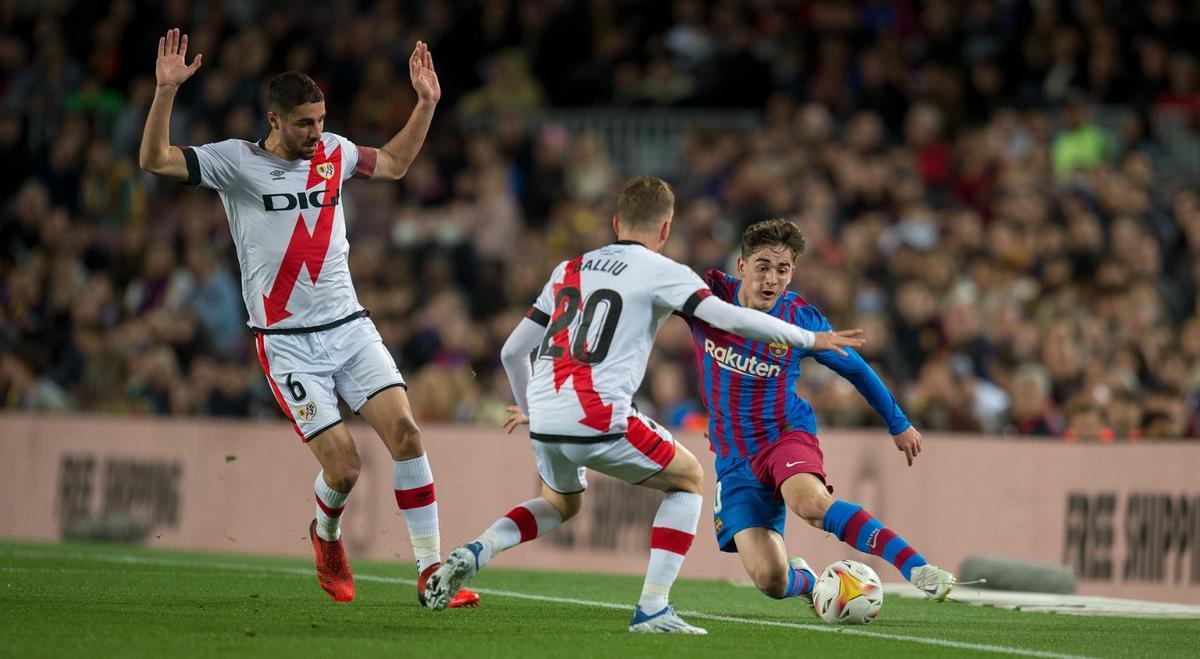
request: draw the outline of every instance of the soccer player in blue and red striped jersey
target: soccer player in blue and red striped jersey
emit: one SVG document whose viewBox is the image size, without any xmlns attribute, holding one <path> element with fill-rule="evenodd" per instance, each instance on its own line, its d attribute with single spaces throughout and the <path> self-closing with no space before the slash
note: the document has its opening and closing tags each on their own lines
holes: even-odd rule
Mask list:
<svg viewBox="0 0 1200 659">
<path fill-rule="evenodd" d="M 693 317 L 687 318 L 696 348 L 704 403 L 711 416 L 708 433 L 718 478 L 714 507 L 714 524 L 721 551 L 738 553 L 749 576 L 764 594 L 779 599 L 810 594 L 816 579 L 803 559 L 787 557 L 782 535 L 787 508 L 810 524 L 833 534 L 856 550 L 880 556 L 898 569 L 905 579 L 941 602 L 955 584 L 952 574 L 926 562 L 922 555 L 858 504 L 832 498 L 832 488 L 827 485 L 812 406 L 795 392 L 802 359 L 810 356 L 851 382 L 885 422 L 897 449 L 904 453 L 910 467 L 922 448 L 922 436 L 909 422 L 891 392 L 857 352 L 819 352 L 735 336 Z M 797 258 L 805 249 L 803 232 L 792 222 L 776 219 L 753 224 L 743 233 L 737 278 L 714 268 L 703 277 L 715 296 L 735 305 L 755 309 L 814 332 L 828 331 L 831 325 L 818 309 L 788 288 Z"/>
<path fill-rule="evenodd" d="M 702 507 L 703 471 L 697 459 L 658 423 L 637 413 L 631 401 L 645 373 L 656 333 L 672 312 L 701 317 L 707 324 L 766 341 L 817 350 L 836 350 L 862 345 L 860 329 L 814 333 L 756 311 L 719 301 L 692 270 L 660 254 L 670 233 L 675 197 L 668 183 L 656 177 L 640 177 L 627 182 L 619 196 L 612 225 L 619 241 L 558 264 L 525 318 L 520 321 L 501 349 L 501 359 L 516 401 L 503 425 L 509 431 L 529 423 L 531 445 L 542 482 L 541 495 L 516 506 L 474 540 L 455 549 L 427 582 L 431 608 L 438 610 L 498 554 L 542 536 L 571 519 L 581 508 L 587 487 L 586 470 L 595 470 L 631 484 L 665 492 L 653 521 L 645 582 L 628 629 L 634 633 L 706 634 L 706 630 L 683 621 L 668 598 L 694 537 Z"/>
</svg>

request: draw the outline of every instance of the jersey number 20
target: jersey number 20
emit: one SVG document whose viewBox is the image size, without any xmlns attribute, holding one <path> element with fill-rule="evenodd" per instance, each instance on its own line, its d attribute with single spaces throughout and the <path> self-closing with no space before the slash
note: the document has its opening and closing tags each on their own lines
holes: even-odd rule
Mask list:
<svg viewBox="0 0 1200 659">
<path fill-rule="evenodd" d="M 570 347 L 571 355 L 576 361 L 586 364 L 601 363 L 605 358 L 616 330 L 623 303 L 619 293 L 610 289 L 599 289 L 593 292 L 583 304 L 580 289 L 573 287 L 562 287 L 557 293 L 555 299 L 555 316 L 548 326 L 538 353 L 538 358 L 557 360 L 564 356 L 564 347 L 554 344 L 554 338 L 573 324 L 582 306 L 582 317 Z M 587 339 L 603 304 L 603 315 L 599 334 L 594 345 L 588 347 Z"/>
</svg>

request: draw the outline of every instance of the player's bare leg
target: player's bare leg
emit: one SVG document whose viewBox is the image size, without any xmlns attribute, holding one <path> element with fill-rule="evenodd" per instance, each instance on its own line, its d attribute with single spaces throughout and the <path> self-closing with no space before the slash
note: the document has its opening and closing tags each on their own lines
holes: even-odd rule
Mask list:
<svg viewBox="0 0 1200 659">
<path fill-rule="evenodd" d="M 428 579 L 440 566 L 440 535 L 437 505 L 432 474 L 406 392 L 402 386 L 383 390 L 368 400 L 358 411 L 377 433 L 387 448 L 393 460 L 393 482 L 396 500 L 406 522 L 418 568 L 418 601 L 426 605 L 425 588 Z M 470 591 L 463 591 L 454 596 L 449 607 L 470 607 L 479 605 L 479 595 Z"/>
<path fill-rule="evenodd" d="M 361 462 L 352 437 L 344 425 L 339 423 L 310 439 L 308 446 L 322 466 L 314 486 L 316 497 L 316 517 L 310 525 L 309 534 L 314 550 L 318 583 L 336 601 L 352 601 L 354 597 L 353 576 L 345 553 L 341 535 L 340 523 L 346 500 L 357 480 L 361 469 Z"/>
<path fill-rule="evenodd" d="M 641 596 L 629 626 L 630 632 L 663 633 L 706 634 L 706 630 L 688 623 L 678 616 L 669 600 L 669 591 L 677 577 L 687 552 L 692 543 L 699 518 L 702 500 L 703 470 L 696 458 L 682 445 L 677 444 L 674 457 L 665 469 L 640 484 L 666 493 L 655 517 L 651 537 L 651 554 Z"/>
<path fill-rule="evenodd" d="M 802 559 L 788 557 L 785 543 L 781 535 L 772 529 L 761 527 L 751 527 L 738 532 L 734 537 L 740 559 L 747 574 L 761 592 L 775 600 L 809 595 L 815 583 L 815 575 Z"/>
<path fill-rule="evenodd" d="M 861 506 L 832 498 L 824 482 L 813 474 L 799 473 L 786 479 L 779 490 L 789 508 L 811 525 L 829 532 L 860 552 L 876 555 L 891 563 L 905 579 L 937 601 L 944 601 L 955 584 L 955 578 L 950 572 L 930 564 L 903 539 L 893 531 L 885 527 Z"/>
<path fill-rule="evenodd" d="M 552 489 L 543 482 L 540 497 L 522 503 L 494 522 L 479 538 L 452 551 L 444 563 L 428 580 L 428 598 L 430 609 L 441 610 L 451 602 L 450 594 L 458 592 L 498 553 L 546 534 L 576 515 L 583 502 L 583 492 L 561 493 Z"/>
<path fill-rule="evenodd" d="M 734 539 L 738 551 L 738 555 L 747 574 L 758 589 L 772 599 L 783 599 L 787 584 L 787 553 L 782 537 L 771 529 L 756 527 L 744 529 L 735 534 Z"/>
<path fill-rule="evenodd" d="M 786 479 L 780 488 L 780 493 L 790 510 L 809 524 L 817 528 L 823 528 L 823 519 L 826 513 L 835 501 L 829 492 L 827 487 L 817 476 L 807 473 L 799 473 Z"/>
</svg>

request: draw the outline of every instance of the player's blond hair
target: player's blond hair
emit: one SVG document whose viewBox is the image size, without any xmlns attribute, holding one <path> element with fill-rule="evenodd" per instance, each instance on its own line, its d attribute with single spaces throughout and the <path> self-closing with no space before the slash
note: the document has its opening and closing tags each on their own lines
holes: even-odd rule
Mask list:
<svg viewBox="0 0 1200 659">
<path fill-rule="evenodd" d="M 673 214 L 675 199 L 672 189 L 667 182 L 660 178 L 651 176 L 642 176 L 626 182 L 618 199 L 617 214 L 623 226 L 637 230 L 654 229 L 659 223 Z"/>
<path fill-rule="evenodd" d="M 791 250 L 793 261 L 806 250 L 806 241 L 802 231 L 795 223 L 782 219 L 769 219 L 751 225 L 743 232 L 741 247 L 742 258 L 746 258 L 765 247 L 783 247 Z"/>
</svg>

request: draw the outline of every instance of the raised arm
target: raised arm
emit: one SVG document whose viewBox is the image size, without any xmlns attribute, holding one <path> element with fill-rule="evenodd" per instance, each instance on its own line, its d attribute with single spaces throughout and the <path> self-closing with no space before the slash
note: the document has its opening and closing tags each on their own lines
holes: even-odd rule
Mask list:
<svg viewBox="0 0 1200 659">
<path fill-rule="evenodd" d="M 139 153 L 139 166 L 146 171 L 182 182 L 188 180 L 188 172 L 184 155 L 180 149 L 172 147 L 169 142 L 169 122 L 175 96 L 180 85 L 194 74 L 201 67 L 202 55 L 197 54 L 190 66 L 185 63 L 188 40 L 187 34 L 181 34 L 179 28 L 172 28 L 159 40 L 156 64 L 156 91 L 146 121 Z"/>
<path fill-rule="evenodd" d="M 730 304 L 714 296 L 708 296 L 701 300 L 692 313 L 695 317 L 717 328 L 752 339 L 772 343 L 785 343 L 797 347 L 820 351 L 829 350 L 845 355 L 844 347 L 859 347 L 866 341 L 860 337 L 863 332 L 859 329 L 837 331 L 813 332 L 778 319 L 762 312 Z"/>
<path fill-rule="evenodd" d="M 404 176 L 420 151 L 429 129 L 436 105 L 441 98 L 441 91 L 428 46 L 419 40 L 409 60 L 410 77 L 418 98 L 418 102 L 404 128 L 382 147 L 378 149 L 378 159 L 373 178 L 396 180 Z"/>
</svg>

